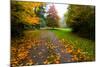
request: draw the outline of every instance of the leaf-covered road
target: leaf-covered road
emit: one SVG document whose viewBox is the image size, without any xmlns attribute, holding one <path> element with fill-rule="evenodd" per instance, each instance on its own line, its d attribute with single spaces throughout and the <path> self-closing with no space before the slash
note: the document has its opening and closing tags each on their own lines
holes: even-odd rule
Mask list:
<svg viewBox="0 0 100 67">
<path fill-rule="evenodd" d="M 40 38 L 41 42 L 40 42 L 38 47 L 34 49 L 34 46 L 31 50 L 31 55 L 32 59 L 33 59 L 39 64 L 43 64 L 45 60 L 49 59 L 50 56 L 50 60 L 51 59 L 53 60 L 51 60 L 47 62 L 53 63 L 54 61 L 56 64 L 56 60 L 58 63 L 63 62 L 61 63 L 66 62 L 67 62 L 71 60 L 71 55 L 68 53 L 66 53 L 66 48 L 64 46 L 58 39 L 54 34 L 55 33 L 53 33 L 49 31 L 44 31 L 42 32 L 41 30 Z M 51 58 L 55 58 L 53 59 Z M 41 55 L 38 55 L 39 54 Z M 57 59 L 56 58 L 57 56 Z M 55 59 L 55 61 L 54 60 Z"/>
<path fill-rule="evenodd" d="M 63 39 L 59 39 L 53 32 L 46 30 L 38 30 L 36 31 L 26 31 L 24 37 L 16 39 L 12 39 L 11 44 L 11 65 L 14 66 L 32 65 L 43 64 L 56 64 L 61 63 L 74 62 L 83 61 L 87 61 L 89 57 L 84 54 L 84 51 L 83 53 L 79 47 L 79 49 L 75 49 L 71 44 L 66 41 L 68 40 Z"/>
</svg>

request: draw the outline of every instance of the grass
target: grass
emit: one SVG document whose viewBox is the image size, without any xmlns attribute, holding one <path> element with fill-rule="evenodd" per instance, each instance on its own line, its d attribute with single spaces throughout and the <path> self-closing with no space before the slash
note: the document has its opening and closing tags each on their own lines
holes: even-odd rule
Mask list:
<svg viewBox="0 0 100 67">
<path fill-rule="evenodd" d="M 32 37 L 36 38 L 39 37 L 40 33 L 40 31 L 38 30 L 25 30 L 24 33 L 24 35 L 28 37 Z"/>
<path fill-rule="evenodd" d="M 75 48 L 79 48 L 86 52 L 93 60 L 95 57 L 95 42 L 92 41 L 84 38 L 82 38 L 72 33 L 71 34 L 71 29 L 67 28 L 69 29 L 58 28 L 57 29 L 51 30 L 51 31 L 55 33 L 58 38 L 67 40 L 70 44 L 72 44 Z"/>
</svg>

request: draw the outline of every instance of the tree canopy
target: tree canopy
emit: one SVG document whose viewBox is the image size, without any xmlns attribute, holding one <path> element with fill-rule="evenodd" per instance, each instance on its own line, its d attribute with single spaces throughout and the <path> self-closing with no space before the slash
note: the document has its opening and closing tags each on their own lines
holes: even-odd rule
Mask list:
<svg viewBox="0 0 100 67">
<path fill-rule="evenodd" d="M 95 37 L 94 38 L 95 33 L 94 35 L 95 31 L 95 7 L 93 6 L 89 6 L 85 5 L 87 6 L 81 5 L 70 5 L 68 8 L 68 12 L 65 14 L 66 20 L 67 25 L 72 28 L 73 28 L 73 31 L 80 34 L 82 36 L 83 36 L 94 39 Z"/>
<path fill-rule="evenodd" d="M 33 9 L 40 7 L 44 5 L 45 5 L 45 3 L 37 2 L 29 2 L 15 1 L 11 1 L 11 29 L 13 30 L 10 30 L 14 33 L 12 34 L 17 33 L 18 33 L 22 31 L 23 30 L 25 25 L 29 25 L 32 26 L 30 25 L 36 26 L 40 24 L 40 15 L 39 17 Z"/>
</svg>

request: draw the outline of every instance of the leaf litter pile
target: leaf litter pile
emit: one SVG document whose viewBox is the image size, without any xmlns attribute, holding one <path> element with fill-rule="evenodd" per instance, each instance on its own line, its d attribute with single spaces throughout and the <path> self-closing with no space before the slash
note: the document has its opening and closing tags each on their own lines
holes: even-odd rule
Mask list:
<svg viewBox="0 0 100 67">
<path fill-rule="evenodd" d="M 68 43 L 68 41 L 64 39 L 58 39 L 53 32 L 47 31 L 48 30 L 44 30 L 40 31 L 29 31 L 25 32 L 25 35 L 23 37 L 19 38 L 12 38 L 11 43 L 11 65 L 12 67 L 21 66 L 39 65 L 44 64 L 57 64 L 64 63 L 75 62 L 88 61 L 90 59 L 88 55 L 87 56 L 86 52 L 82 51 L 80 48 L 76 49 L 76 48 L 71 45 L 73 44 Z"/>
</svg>

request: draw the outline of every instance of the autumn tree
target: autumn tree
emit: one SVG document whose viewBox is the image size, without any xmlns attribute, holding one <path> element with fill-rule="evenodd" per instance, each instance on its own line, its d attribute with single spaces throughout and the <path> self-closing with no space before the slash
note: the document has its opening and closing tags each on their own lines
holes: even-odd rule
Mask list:
<svg viewBox="0 0 100 67">
<path fill-rule="evenodd" d="M 52 28 L 57 27 L 59 26 L 59 15 L 58 17 L 57 12 L 54 5 L 55 4 L 51 5 L 47 13 L 48 14 L 46 19 L 47 21 L 47 26 L 50 27 L 54 27 Z"/>
<path fill-rule="evenodd" d="M 44 3 L 38 2 L 30 2 L 16 1 L 11 1 L 11 31 L 12 35 L 15 34 L 13 35 L 17 35 L 23 32 L 21 31 L 25 29 L 25 26 L 34 27 L 38 27 L 40 23 L 40 17 L 36 15 L 33 9 L 33 8 L 37 7 L 41 7 L 39 6 L 44 5 Z"/>
<path fill-rule="evenodd" d="M 68 12 L 66 12 L 65 16 L 67 25 L 72 28 L 73 28 L 73 32 L 75 32 L 79 34 L 81 36 L 86 37 L 90 39 L 94 39 L 95 37 L 95 7 L 94 6 L 90 6 L 84 5 L 86 6 L 82 5 L 70 5 L 68 8 Z"/>
</svg>

